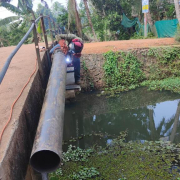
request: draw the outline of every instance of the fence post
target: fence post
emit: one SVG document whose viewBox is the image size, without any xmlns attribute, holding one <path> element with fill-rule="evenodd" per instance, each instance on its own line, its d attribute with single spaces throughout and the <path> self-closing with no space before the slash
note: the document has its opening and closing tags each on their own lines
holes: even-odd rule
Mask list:
<svg viewBox="0 0 180 180">
<path fill-rule="evenodd" d="M 49 29 L 51 33 L 52 44 L 54 45 L 53 35 L 52 32 L 52 28 L 51 24 L 50 17 L 48 17 L 49 27 Z"/>
<path fill-rule="evenodd" d="M 37 58 L 39 70 L 41 75 L 42 75 L 42 65 L 40 56 L 39 47 L 38 40 L 37 36 L 36 25 L 34 20 L 30 21 L 33 23 L 34 23 L 33 33 L 34 37 L 35 46 Z"/>
</svg>

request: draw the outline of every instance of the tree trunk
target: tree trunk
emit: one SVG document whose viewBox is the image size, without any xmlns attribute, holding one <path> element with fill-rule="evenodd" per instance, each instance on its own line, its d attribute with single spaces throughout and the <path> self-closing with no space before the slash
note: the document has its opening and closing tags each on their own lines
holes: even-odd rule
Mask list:
<svg viewBox="0 0 180 180">
<path fill-rule="evenodd" d="M 156 32 L 153 32 L 153 22 L 152 17 L 150 11 L 147 13 L 147 22 L 150 26 L 151 31 L 154 33 Z"/>
<path fill-rule="evenodd" d="M 174 0 L 175 8 L 176 12 L 176 16 L 180 24 L 180 11 L 179 0 Z"/>
<path fill-rule="evenodd" d="M 93 34 L 96 41 L 98 41 L 97 38 L 97 37 L 95 33 L 93 25 L 91 19 L 90 12 L 88 7 L 87 0 L 83 0 L 84 2 L 85 7 L 87 16 L 89 23 L 90 26 Z"/>
<path fill-rule="evenodd" d="M 76 25 L 79 37 L 82 38 L 82 27 L 80 18 L 78 13 L 77 8 L 76 0 L 72 0 L 75 12 L 75 15 Z"/>
</svg>

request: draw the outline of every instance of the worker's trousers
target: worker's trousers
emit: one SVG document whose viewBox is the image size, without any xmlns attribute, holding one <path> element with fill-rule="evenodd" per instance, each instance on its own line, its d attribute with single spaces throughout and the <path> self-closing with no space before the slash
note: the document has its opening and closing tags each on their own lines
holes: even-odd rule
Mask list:
<svg viewBox="0 0 180 180">
<path fill-rule="evenodd" d="M 74 70 L 74 74 L 75 82 L 79 81 L 80 79 L 80 58 L 75 56 L 73 56 L 73 62 Z"/>
</svg>

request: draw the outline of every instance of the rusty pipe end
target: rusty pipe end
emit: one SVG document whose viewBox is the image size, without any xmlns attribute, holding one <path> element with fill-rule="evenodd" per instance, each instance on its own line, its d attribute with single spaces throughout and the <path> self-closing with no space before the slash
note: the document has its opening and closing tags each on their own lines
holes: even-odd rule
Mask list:
<svg viewBox="0 0 180 180">
<path fill-rule="evenodd" d="M 31 166 L 37 171 L 41 173 L 47 172 L 48 173 L 49 173 L 55 170 L 59 167 L 61 159 L 60 158 L 58 154 L 52 151 L 48 150 L 40 150 L 42 151 L 38 151 L 34 153 L 31 157 L 30 162 Z"/>
</svg>

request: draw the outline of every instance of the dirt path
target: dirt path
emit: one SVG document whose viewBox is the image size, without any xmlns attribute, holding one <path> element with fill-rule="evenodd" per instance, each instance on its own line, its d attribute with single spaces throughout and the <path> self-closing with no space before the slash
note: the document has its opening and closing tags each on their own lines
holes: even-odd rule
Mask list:
<svg viewBox="0 0 180 180">
<path fill-rule="evenodd" d="M 136 48 L 144 48 L 156 46 L 164 46 L 176 44 L 174 38 L 164 38 L 162 39 L 144 39 L 136 40 L 118 41 L 101 42 L 93 43 L 86 43 L 83 50 L 83 54 L 99 54 L 104 53 L 110 50 L 116 51 L 119 50 L 128 50 Z"/>
<path fill-rule="evenodd" d="M 20 92 L 25 83 L 28 79 L 34 68 L 35 60 L 36 57 L 34 44 L 27 45 L 23 45 L 13 59 L 9 69 L 6 74 L 5 78 L 0 86 L 0 134 L 5 124 L 8 119 L 10 113 L 10 109 L 12 104 Z M 106 52 L 110 50 L 126 50 L 135 48 L 139 48 L 155 46 L 160 46 L 176 44 L 173 38 L 168 38 L 166 39 L 154 39 L 140 40 L 118 41 L 103 42 L 91 43 L 86 43 L 82 54 L 98 54 Z M 11 122 L 8 127 L 5 131 L 2 141 L 0 145 L 0 161 L 2 156 L 2 155 L 5 150 L 9 140 L 17 123 L 18 116 L 24 101 L 28 92 L 27 88 L 18 102 L 15 106 L 13 116 Z M 12 46 L 10 47 L 0 48 L 0 70 L 1 70 L 7 58 L 14 49 L 16 47 Z"/>
</svg>

